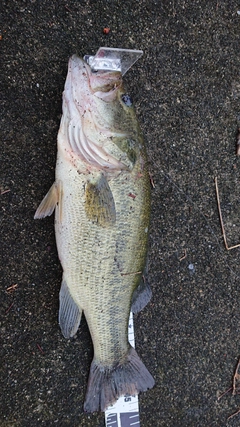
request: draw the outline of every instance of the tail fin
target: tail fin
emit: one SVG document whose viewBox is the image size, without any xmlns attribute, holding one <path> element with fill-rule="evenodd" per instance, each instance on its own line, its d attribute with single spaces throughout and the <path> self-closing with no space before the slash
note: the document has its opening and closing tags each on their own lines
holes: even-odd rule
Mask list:
<svg viewBox="0 0 240 427">
<path fill-rule="evenodd" d="M 153 387 L 154 385 L 154 379 L 140 359 L 135 350 L 131 347 L 123 363 L 110 368 L 96 363 L 94 359 L 91 365 L 86 396 L 84 406 L 84 410 L 87 412 L 104 411 L 107 407 L 115 402 L 120 396 L 125 394 L 134 395 Z"/>
</svg>

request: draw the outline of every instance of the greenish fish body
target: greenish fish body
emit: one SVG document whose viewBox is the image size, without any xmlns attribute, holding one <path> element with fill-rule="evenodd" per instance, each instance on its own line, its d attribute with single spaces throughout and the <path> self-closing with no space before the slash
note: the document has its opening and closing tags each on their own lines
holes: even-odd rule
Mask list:
<svg viewBox="0 0 240 427">
<path fill-rule="evenodd" d="M 75 55 L 69 59 L 68 73 L 63 94 L 63 113 L 58 136 L 58 151 L 56 169 L 56 180 L 36 211 L 35 218 L 42 218 L 51 214 L 55 208 L 55 228 L 58 253 L 63 270 L 63 277 L 60 294 L 59 322 L 63 335 L 67 338 L 74 336 L 77 331 L 83 312 L 87 321 L 94 347 L 94 356 L 90 371 L 84 409 L 89 412 L 104 410 L 120 396 L 124 394 L 136 394 L 154 386 L 154 380 L 128 341 L 128 321 L 132 303 L 136 311 L 142 308 L 150 298 L 149 289 L 141 282 L 146 263 L 150 205 L 150 188 L 144 143 L 130 99 L 124 90 L 121 75 L 117 72 L 101 72 L 93 73 L 88 65 L 81 59 Z"/>
</svg>

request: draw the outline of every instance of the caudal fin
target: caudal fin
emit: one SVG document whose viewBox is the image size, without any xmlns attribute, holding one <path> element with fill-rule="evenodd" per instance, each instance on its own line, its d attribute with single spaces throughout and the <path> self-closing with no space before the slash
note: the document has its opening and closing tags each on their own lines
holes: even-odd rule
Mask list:
<svg viewBox="0 0 240 427">
<path fill-rule="evenodd" d="M 107 407 L 115 402 L 120 396 L 125 394 L 134 395 L 153 387 L 154 385 L 154 379 L 140 359 L 135 350 L 131 347 L 124 362 L 111 368 L 107 368 L 102 365 L 98 364 L 93 360 L 90 371 L 86 396 L 84 406 L 84 410 L 87 412 L 104 411 Z"/>
</svg>

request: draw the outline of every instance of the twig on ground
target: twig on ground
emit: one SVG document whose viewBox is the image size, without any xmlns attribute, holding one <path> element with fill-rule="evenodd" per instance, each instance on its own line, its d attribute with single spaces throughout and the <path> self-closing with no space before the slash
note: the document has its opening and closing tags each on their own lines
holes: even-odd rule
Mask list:
<svg viewBox="0 0 240 427">
<path fill-rule="evenodd" d="M 37 345 L 36 343 L 37 347 L 42 354 L 44 354 L 44 352 L 39 344 L 37 342 Z"/>
<path fill-rule="evenodd" d="M 180 257 L 179 261 L 181 261 L 185 259 L 186 257 L 186 249 L 184 249 L 184 254 Z"/>
<path fill-rule="evenodd" d="M 153 188 L 155 189 L 155 186 L 152 174 L 149 172 L 150 182 Z"/>
<path fill-rule="evenodd" d="M 236 416 L 240 413 L 240 409 L 234 413 L 227 418 L 227 421 Z"/>
<path fill-rule="evenodd" d="M 240 358 L 239 358 L 234 374 L 233 378 L 232 395 L 240 394 L 238 392 L 240 381 Z M 238 410 L 227 418 L 227 420 L 228 420 L 240 414 L 240 409 Z"/>
<path fill-rule="evenodd" d="M 238 128 L 238 131 L 236 141 L 236 155 L 239 156 L 240 154 L 240 128 Z"/>
<path fill-rule="evenodd" d="M 217 400 L 219 401 L 222 397 L 233 389 L 233 387 L 231 387 L 225 391 L 219 396 Z"/>
<path fill-rule="evenodd" d="M 240 244 L 239 244 L 232 246 L 229 247 L 227 243 L 226 235 L 223 223 L 222 215 L 221 211 L 219 195 L 217 180 L 217 177 L 215 177 L 215 182 L 216 194 L 218 207 L 220 222 L 223 237 L 225 246 L 228 251 L 235 248 L 240 247 Z"/>
<path fill-rule="evenodd" d="M 2 195 L 6 193 L 10 192 L 10 189 L 5 189 L 5 190 L 0 187 L 0 195 Z"/>
<path fill-rule="evenodd" d="M 238 394 L 237 391 L 240 387 L 239 388 L 240 378 L 240 372 L 239 374 L 240 368 L 240 358 L 239 360 L 233 377 L 233 390 L 232 394 L 234 395 Z"/>
<path fill-rule="evenodd" d="M 17 289 L 18 285 L 19 284 L 14 284 L 12 285 L 6 289 L 6 292 L 10 294 L 11 293 L 15 291 Z"/>
<path fill-rule="evenodd" d="M 6 316 L 12 307 L 14 303 L 13 301 L 5 312 L 5 314 Z"/>
</svg>

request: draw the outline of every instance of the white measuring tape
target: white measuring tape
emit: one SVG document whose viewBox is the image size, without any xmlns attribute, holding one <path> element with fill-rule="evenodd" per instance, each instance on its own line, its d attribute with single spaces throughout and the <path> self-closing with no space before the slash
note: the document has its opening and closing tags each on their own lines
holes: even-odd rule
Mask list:
<svg viewBox="0 0 240 427">
<path fill-rule="evenodd" d="M 120 397 L 114 405 L 107 408 L 105 412 L 105 421 L 106 427 L 140 427 L 139 413 L 138 396 L 125 395 Z M 130 344 L 135 348 L 134 331 L 133 320 L 133 316 L 132 311 L 130 314 L 128 328 L 128 339 Z"/>
</svg>

